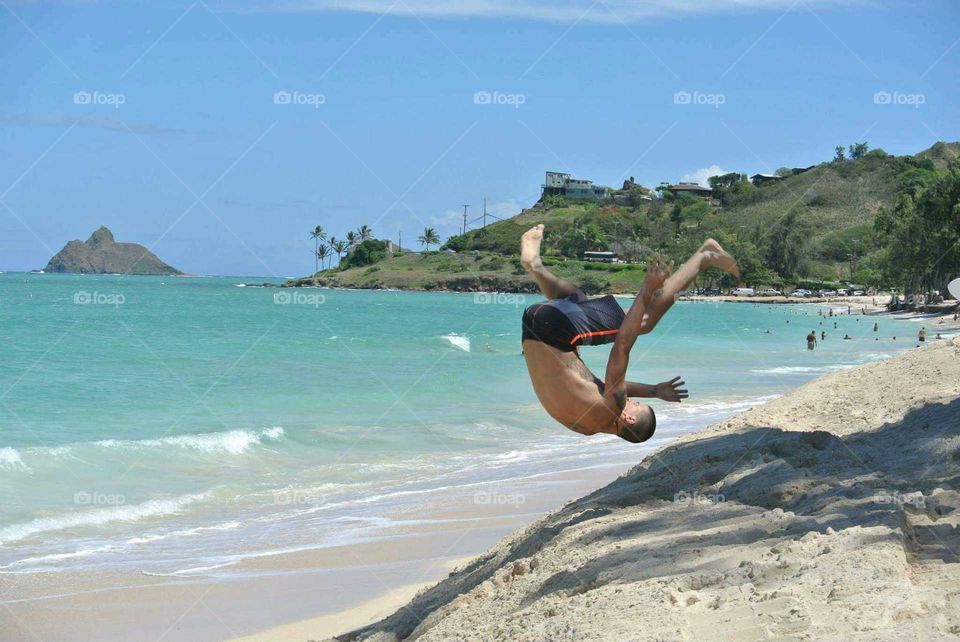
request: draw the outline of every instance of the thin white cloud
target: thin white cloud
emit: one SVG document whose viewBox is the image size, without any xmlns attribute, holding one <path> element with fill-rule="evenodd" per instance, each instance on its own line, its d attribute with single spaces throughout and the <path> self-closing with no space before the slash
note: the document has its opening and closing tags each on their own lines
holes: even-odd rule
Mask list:
<svg viewBox="0 0 960 642">
<path fill-rule="evenodd" d="M 796 0 L 608 0 L 602 3 L 591 0 L 459 0 L 358 0 L 255 0 L 238 3 L 221 1 L 213 4 L 222 11 L 297 12 L 356 12 L 432 18 L 511 18 L 563 23 L 581 22 L 603 24 L 635 23 L 661 18 L 683 17 L 741 12 L 772 11 L 787 11 L 796 4 Z M 874 0 L 806 0 L 805 4 L 812 9 L 872 4 Z"/>
<path fill-rule="evenodd" d="M 722 175 L 729 172 L 715 165 L 709 167 L 696 170 L 693 172 L 685 174 L 681 177 L 680 182 L 687 183 L 696 183 L 705 187 L 709 187 L 708 179 L 713 176 Z"/>
</svg>

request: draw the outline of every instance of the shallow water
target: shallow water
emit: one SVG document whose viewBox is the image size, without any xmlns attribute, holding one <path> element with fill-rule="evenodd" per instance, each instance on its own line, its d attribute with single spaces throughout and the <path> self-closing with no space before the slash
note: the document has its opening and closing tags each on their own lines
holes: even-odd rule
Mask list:
<svg viewBox="0 0 960 642">
<path fill-rule="evenodd" d="M 657 402 L 658 437 L 638 448 L 611 437 L 582 438 L 553 423 L 535 401 L 520 351 L 520 313 L 535 297 L 475 297 L 471 294 L 369 291 L 283 290 L 234 286 L 255 279 L 86 276 L 6 273 L 0 281 L 0 572 L 19 574 L 95 568 L 126 569 L 149 574 L 228 576 L 239 559 L 376 539 L 418 522 L 429 507 L 453 496 L 472 496 L 475 504 L 521 501 L 510 493 L 511 481 L 600 466 L 627 467 L 664 441 L 771 398 L 818 375 L 890 355 L 915 344 L 917 324 L 880 318 L 881 333 L 871 333 L 874 319 L 856 316 L 818 317 L 816 307 L 679 302 L 652 334 L 640 338 L 631 359 L 631 379 L 653 383 L 682 374 L 692 394 L 682 406 Z M 585 362 L 602 374 L 607 348 L 584 349 Z M 829 336 L 814 353 L 805 350 L 805 334 L 824 328 Z"/>
</svg>

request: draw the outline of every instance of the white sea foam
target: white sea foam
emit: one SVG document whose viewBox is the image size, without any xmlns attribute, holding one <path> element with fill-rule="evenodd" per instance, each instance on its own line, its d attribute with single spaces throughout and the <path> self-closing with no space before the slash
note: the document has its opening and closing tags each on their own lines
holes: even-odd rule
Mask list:
<svg viewBox="0 0 960 642">
<path fill-rule="evenodd" d="M 16 449 L 9 447 L 2 447 L 0 450 L 0 469 L 17 470 L 26 471 L 30 469 L 23 461 L 20 454 Z"/>
<path fill-rule="evenodd" d="M 789 374 L 812 373 L 820 373 L 833 372 L 850 368 L 855 367 L 855 364 L 837 364 L 826 366 L 784 366 L 760 369 L 751 369 L 750 372 L 754 374 Z"/>
<path fill-rule="evenodd" d="M 448 341 L 452 346 L 465 352 L 471 352 L 471 345 L 469 337 L 464 336 L 454 333 L 452 333 L 441 337 Z"/>
<path fill-rule="evenodd" d="M 170 446 L 210 453 L 242 454 L 252 446 L 260 444 L 265 440 L 276 441 L 284 437 L 284 429 L 280 427 L 274 427 L 258 431 L 234 430 L 218 433 L 208 433 L 193 435 L 183 435 L 150 440 L 107 440 L 95 442 L 96 445 L 109 448 L 137 449 Z"/>
<path fill-rule="evenodd" d="M 893 355 L 886 353 L 867 353 L 862 356 L 861 361 L 865 362 L 881 360 L 886 359 L 891 357 Z"/>
<path fill-rule="evenodd" d="M 775 394 L 762 396 L 746 400 L 717 401 L 689 404 L 680 404 L 679 409 L 689 414 L 714 413 L 721 412 L 734 412 L 755 406 L 761 405 L 779 397 L 780 395 Z"/>
<path fill-rule="evenodd" d="M 135 522 L 143 519 L 179 513 L 187 506 L 203 499 L 207 494 L 192 494 L 174 498 L 151 500 L 138 504 L 72 512 L 56 516 L 37 518 L 28 522 L 13 524 L 0 530 L 0 544 L 23 539 L 32 535 L 71 528 L 89 526 L 96 526 L 118 521 Z"/>
</svg>

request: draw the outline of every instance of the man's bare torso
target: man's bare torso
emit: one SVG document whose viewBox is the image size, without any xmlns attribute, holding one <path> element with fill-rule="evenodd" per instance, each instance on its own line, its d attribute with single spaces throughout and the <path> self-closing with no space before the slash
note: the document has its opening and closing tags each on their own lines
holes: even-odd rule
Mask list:
<svg viewBox="0 0 960 642">
<path fill-rule="evenodd" d="M 610 400 L 602 395 L 603 382 L 598 379 L 581 360 L 576 352 L 566 352 L 537 341 L 529 340 L 523 342 L 523 351 L 532 383 L 538 399 L 551 417 L 572 430 L 586 435 L 604 431 L 615 421 L 621 410 L 609 408 Z"/>
</svg>

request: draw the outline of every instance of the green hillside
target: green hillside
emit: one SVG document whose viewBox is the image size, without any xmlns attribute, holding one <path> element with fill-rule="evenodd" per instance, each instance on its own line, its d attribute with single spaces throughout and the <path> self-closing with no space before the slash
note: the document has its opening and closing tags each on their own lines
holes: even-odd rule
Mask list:
<svg viewBox="0 0 960 642">
<path fill-rule="evenodd" d="M 713 198 L 707 199 L 636 187 L 597 201 L 577 201 L 553 195 L 512 217 L 446 240 L 441 252 L 390 256 L 381 251 L 373 260 L 346 260 L 343 268 L 322 271 L 308 281 L 332 286 L 470 290 L 533 290 L 533 282 L 522 273 L 517 258 L 520 236 L 535 223 L 546 225 L 543 249 L 545 259 L 559 275 L 586 282 L 588 289 L 617 292 L 636 290 L 644 273 L 637 263 L 654 251 L 681 261 L 707 237 L 715 237 L 738 258 L 745 283 L 754 286 L 788 286 L 797 284 L 851 282 L 867 287 L 895 286 L 903 276 L 889 267 L 889 245 L 875 224 L 880 212 L 894 209 L 905 194 L 911 194 L 945 172 L 960 155 L 960 143 L 939 143 L 915 156 L 893 157 L 878 149 L 867 152 L 865 143 L 849 150 L 856 158 L 836 158 L 803 171 L 779 170 L 784 179 L 754 187 L 744 174 L 732 173 L 715 180 Z M 586 264 L 578 258 L 587 250 L 612 250 L 629 263 L 608 265 Z M 706 274 L 699 285 L 733 285 L 718 275 Z M 355 256 L 370 256 L 369 247 Z"/>
</svg>

